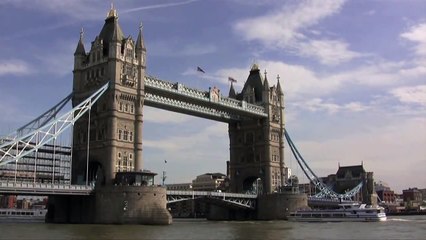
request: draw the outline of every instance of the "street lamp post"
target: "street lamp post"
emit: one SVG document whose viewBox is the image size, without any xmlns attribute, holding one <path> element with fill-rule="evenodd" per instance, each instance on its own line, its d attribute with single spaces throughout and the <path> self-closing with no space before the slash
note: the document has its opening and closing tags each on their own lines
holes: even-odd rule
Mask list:
<svg viewBox="0 0 426 240">
<path fill-rule="evenodd" d="M 166 174 L 166 168 L 167 160 L 164 160 L 164 164 L 165 163 L 163 172 L 162 177 L 162 185 L 164 186 L 165 185 L 165 181 L 167 177 Z"/>
<path fill-rule="evenodd" d="M 257 178 L 256 181 L 256 193 L 258 196 L 260 192 L 259 189 L 259 182 L 261 179 L 262 178 Z"/>
</svg>

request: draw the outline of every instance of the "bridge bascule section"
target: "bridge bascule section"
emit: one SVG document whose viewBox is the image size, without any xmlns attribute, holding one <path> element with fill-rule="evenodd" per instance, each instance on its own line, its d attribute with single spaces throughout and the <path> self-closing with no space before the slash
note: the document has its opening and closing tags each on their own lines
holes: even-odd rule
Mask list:
<svg viewBox="0 0 426 240">
<path fill-rule="evenodd" d="M 258 196 L 253 194 L 245 194 L 231 193 L 221 192 L 199 191 L 175 191 L 167 190 L 167 203 L 173 203 L 183 201 L 198 199 L 206 200 L 215 203 L 220 206 L 225 206 L 235 208 L 254 210 L 256 209 L 256 200 Z"/>
</svg>

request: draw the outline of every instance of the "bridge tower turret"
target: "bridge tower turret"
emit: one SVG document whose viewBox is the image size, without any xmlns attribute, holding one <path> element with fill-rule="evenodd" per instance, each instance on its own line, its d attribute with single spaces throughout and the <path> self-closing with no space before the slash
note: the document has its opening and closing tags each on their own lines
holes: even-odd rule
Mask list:
<svg viewBox="0 0 426 240">
<path fill-rule="evenodd" d="M 76 123 L 73 130 L 73 148 L 72 183 L 81 183 L 95 181 L 105 184 L 111 184 L 116 172 L 131 171 L 138 171 L 143 169 L 142 148 L 142 136 L 144 89 L 146 51 L 141 28 L 136 43 L 131 36 L 125 37 L 118 22 L 117 10 L 112 6 L 108 13 L 101 31 L 92 43 L 89 53 L 85 54 L 81 36 L 75 54 L 73 93 L 73 106 L 77 105 L 91 93 L 107 82 L 111 83 L 108 90 L 91 110 L 90 114 Z"/>
<path fill-rule="evenodd" d="M 235 95 L 236 99 L 245 101 L 250 104 L 263 105 L 267 111 L 268 117 L 260 119 L 253 119 L 245 118 L 229 124 L 230 150 L 230 160 L 229 167 L 231 182 L 231 192 L 237 192 L 272 193 L 285 183 L 284 147 L 283 142 L 284 118 L 284 97 L 278 80 L 277 86 L 270 87 L 267 77 L 267 72 L 263 77 L 257 64 L 253 64 L 250 73 L 241 93 Z"/>
</svg>

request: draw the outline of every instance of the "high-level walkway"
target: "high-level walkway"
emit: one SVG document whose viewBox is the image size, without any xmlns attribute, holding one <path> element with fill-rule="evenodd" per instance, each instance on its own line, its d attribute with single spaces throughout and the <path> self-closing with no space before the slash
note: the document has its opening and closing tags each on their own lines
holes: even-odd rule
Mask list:
<svg viewBox="0 0 426 240">
<path fill-rule="evenodd" d="M 244 117 L 251 118 L 259 118 L 268 117 L 264 107 L 246 102 L 222 96 L 219 90 L 211 87 L 209 91 L 203 91 L 191 88 L 188 87 L 180 83 L 173 83 L 150 76 L 145 76 L 145 96 L 144 103 L 145 105 L 172 111 L 224 122 L 229 122 L 235 120 L 240 120 Z"/>
</svg>

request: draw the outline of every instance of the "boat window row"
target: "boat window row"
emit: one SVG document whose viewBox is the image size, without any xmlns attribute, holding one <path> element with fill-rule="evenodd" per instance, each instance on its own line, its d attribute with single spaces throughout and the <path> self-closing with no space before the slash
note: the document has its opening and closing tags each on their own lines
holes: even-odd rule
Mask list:
<svg viewBox="0 0 426 240">
<path fill-rule="evenodd" d="M 341 213 L 323 213 L 325 214 L 318 213 L 314 213 L 312 214 L 292 214 L 291 216 L 306 218 L 341 218 L 345 217 L 345 214 Z"/>
<path fill-rule="evenodd" d="M 34 212 L 28 212 L 24 211 L 26 212 L 20 211 L 0 211 L 0 215 L 34 215 Z"/>
</svg>

